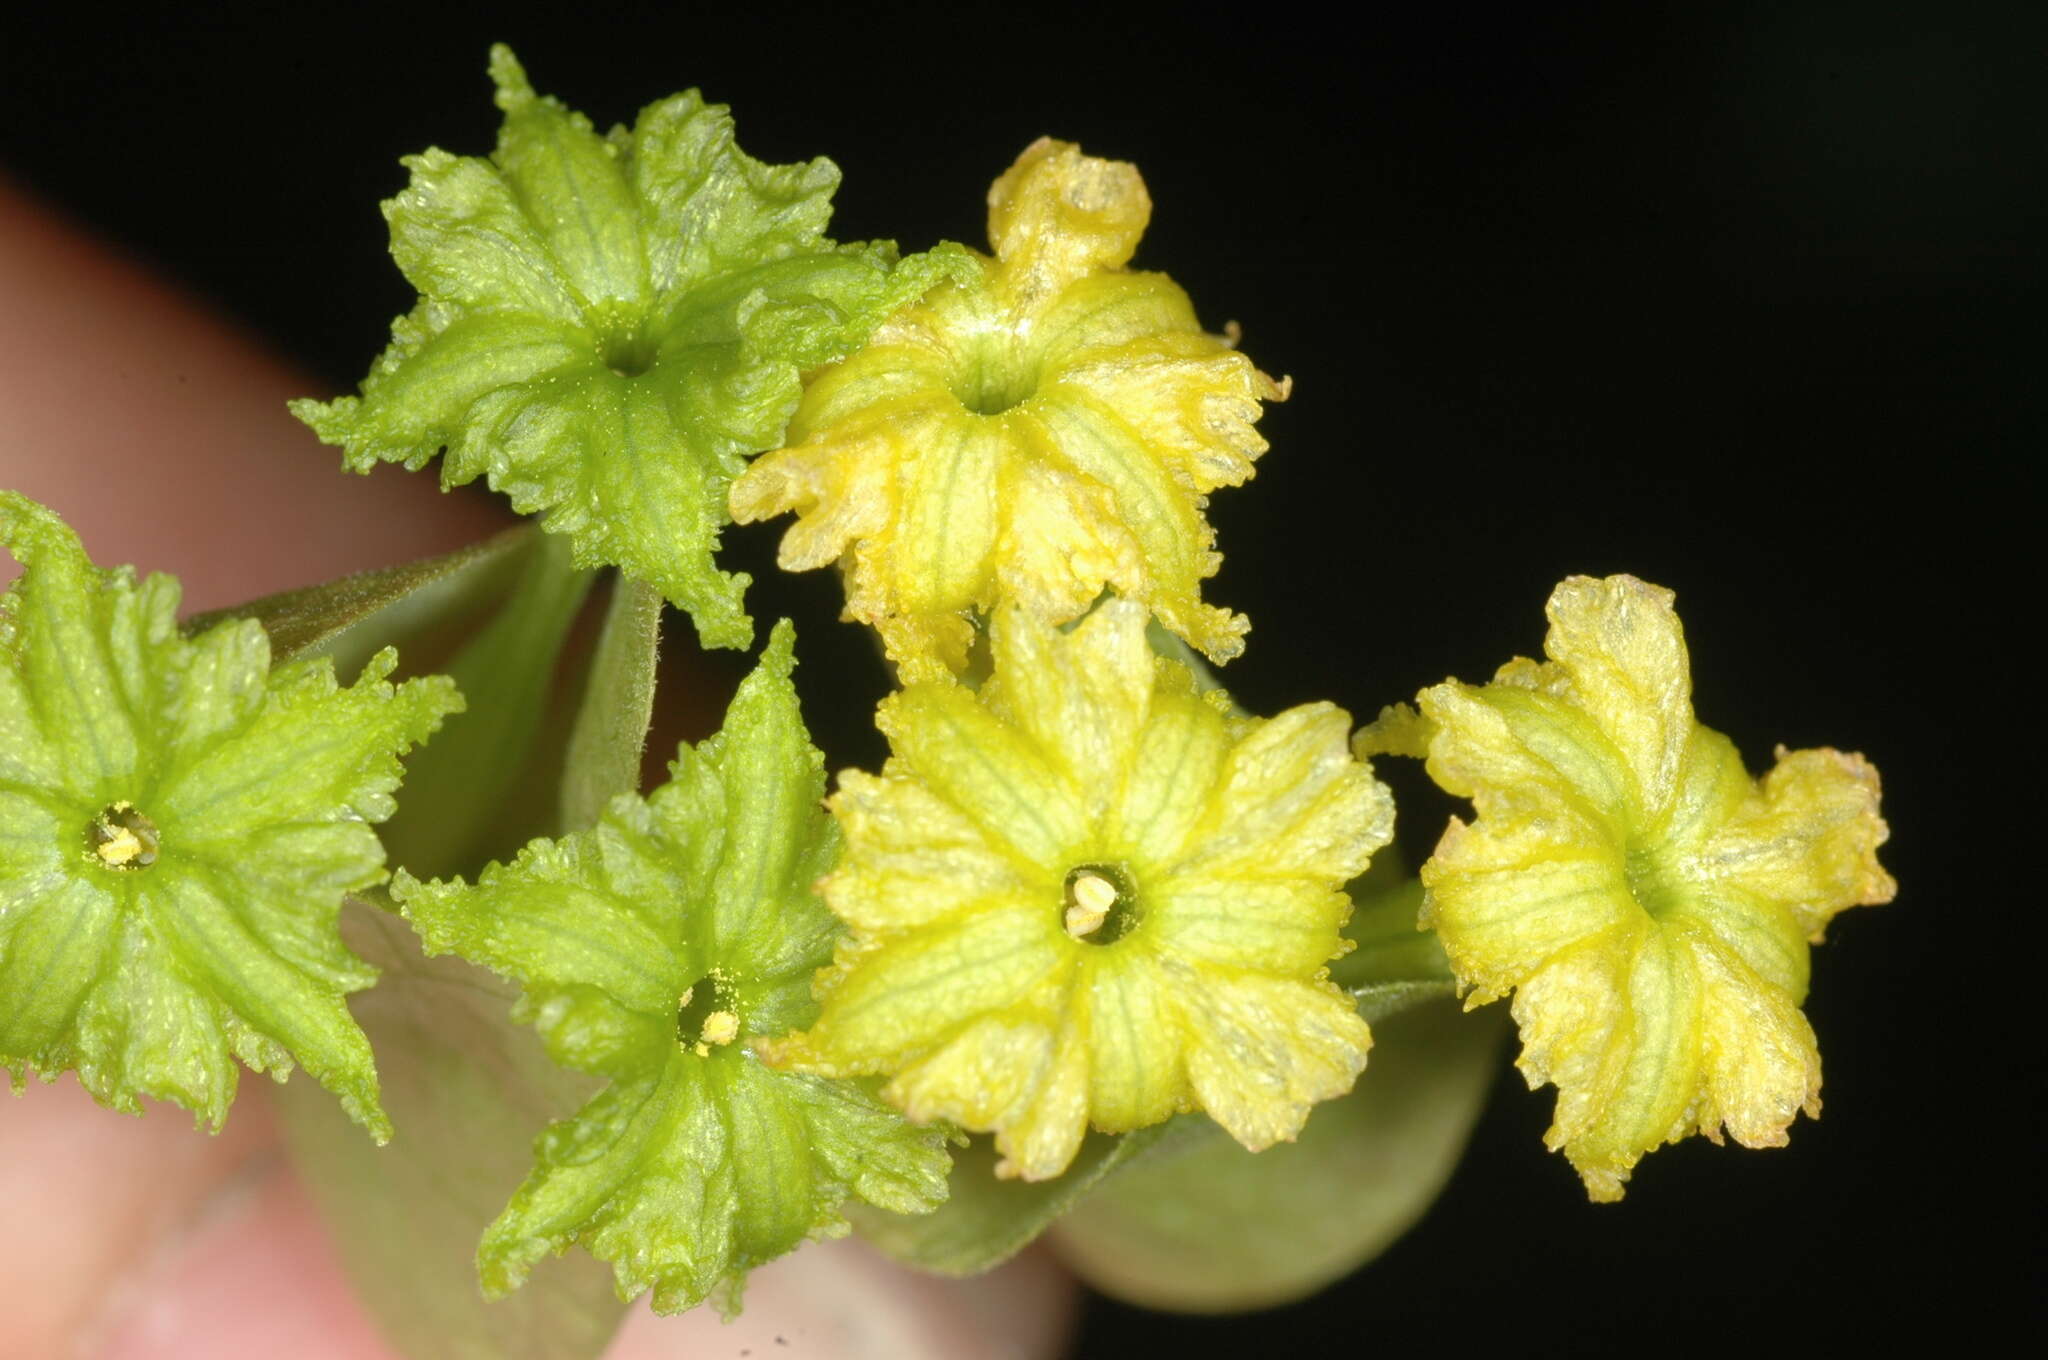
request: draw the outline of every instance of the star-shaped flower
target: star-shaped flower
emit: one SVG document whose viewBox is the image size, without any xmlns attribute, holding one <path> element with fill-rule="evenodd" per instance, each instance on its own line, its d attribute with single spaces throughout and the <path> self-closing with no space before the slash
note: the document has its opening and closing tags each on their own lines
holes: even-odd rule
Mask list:
<svg viewBox="0 0 2048 1360">
<path fill-rule="evenodd" d="M 29 1067 L 48 1080 L 71 1068 L 100 1103 L 139 1114 L 139 1095 L 179 1103 L 216 1130 L 226 1118 L 241 1062 L 282 1079 L 296 1061 L 380 1141 L 389 1136 L 369 1045 L 344 1001 L 376 976 L 343 947 L 336 924 L 344 896 L 383 879 L 384 850 L 370 824 L 391 815 L 402 755 L 462 704 L 445 677 L 386 684 L 396 654 L 381 652 L 352 687 L 339 688 L 326 658 L 273 665 L 267 636 L 255 621 L 225 621 L 190 639 L 177 629 L 178 584 L 171 578 L 95 569 L 74 533 L 49 511 L 13 493 L 0 493 L 0 544 L 24 566 L 24 576 L 0 598 L 0 1062 L 19 1084 Z"/>
<path fill-rule="evenodd" d="M 361 472 L 384 460 L 417 469 L 445 450 L 442 484 L 455 487 L 483 475 L 523 513 L 545 512 L 544 528 L 571 536 L 579 565 L 616 564 L 659 587 L 693 618 L 707 645 L 745 646 L 752 628 L 740 604 L 747 580 L 713 566 L 730 480 L 748 456 L 777 445 L 799 394 L 799 372 L 855 348 L 879 319 L 927 289 L 948 266 L 943 256 L 896 263 L 890 244 L 836 247 L 823 235 L 840 172 L 827 160 L 770 167 L 738 151 L 728 110 L 691 91 L 647 106 L 632 126 L 600 135 L 585 118 L 534 92 L 510 50 L 496 46 L 489 65 L 505 123 L 489 160 L 432 150 L 405 159 L 412 183 L 384 206 L 397 264 L 422 295 L 355 397 L 293 403 L 293 410 Z"/>
<path fill-rule="evenodd" d="M 680 1311 L 715 1293 L 733 1307 L 747 1271 L 813 1237 L 846 1232 L 840 1208 L 851 1196 L 897 1212 L 924 1212 L 944 1198 L 948 1159 L 937 1133 L 911 1127 L 858 1084 L 765 1068 L 750 1047 L 813 1016 L 809 978 L 829 958 L 840 927 L 810 887 L 835 858 L 839 839 L 822 809 L 822 756 L 808 743 L 792 682 L 793 632 L 785 622 L 731 704 L 722 733 L 679 752 L 670 781 L 647 798 L 619 796 L 592 830 L 530 844 L 511 865 L 489 868 L 478 883 L 421 883 L 401 874 L 393 890 L 433 953 L 455 952 L 525 984 L 516 1015 L 535 1024 L 555 1061 L 610 1080 L 582 1110 L 538 1139 L 535 1169 L 485 1235 L 478 1260 L 486 1290 L 496 1296 L 516 1288 L 543 1254 L 577 1244 L 612 1263 L 622 1298 L 653 1288 L 656 1311 Z"/>
<path fill-rule="evenodd" d="M 1202 332 L 1185 292 L 1164 275 L 1125 270 L 1149 218 L 1151 204 L 1135 166 L 1086 156 L 1073 145 L 1041 138 L 989 192 L 992 259 L 975 254 L 973 276 L 940 288 L 887 321 L 864 348 L 811 379 L 782 449 L 758 459 L 732 487 L 733 516 L 744 523 L 796 510 L 778 557 L 783 568 L 802 571 L 842 559 L 848 582 L 847 616 L 876 626 L 905 679 L 939 679 L 962 668 L 972 630 L 969 613 L 1013 602 L 1051 623 L 1083 614 L 1106 587 L 1149 606 L 1169 628 L 1220 662 L 1241 652 L 1246 619 L 1201 602 L 1201 583 L 1220 563 L 1204 511 L 1208 492 L 1245 482 L 1266 445 L 1253 428 L 1261 403 L 1286 394 L 1226 341 Z"/>
<path fill-rule="evenodd" d="M 1876 770 L 1859 756 L 1824 749 L 1784 752 L 1762 780 L 1751 779 L 1732 743 L 1693 718 L 1688 658 L 1670 591 L 1620 576 L 1567 579 L 1549 599 L 1548 662 L 1513 660 L 1485 687 L 1446 682 L 1421 694 L 1421 715 L 1396 709 L 1360 736 L 1360 749 L 1425 755 L 1435 781 L 1476 805 L 1473 825 L 1454 819 L 1424 870 L 1424 924 L 1434 927 L 1474 1006 L 1510 993 L 1525 1047 L 1519 1064 L 1532 1087 L 1551 1081 L 1560 1092 L 1548 1144 L 1565 1152 L 1595 1200 L 1617 1199 L 1641 1155 L 1695 1131 L 1754 1147 L 1783 1145 L 1797 1112 L 1819 1113 L 1818 1045 L 1800 1007 L 1809 986 L 1809 947 L 1841 909 L 1891 900 L 1896 886 L 1874 857 L 1885 836 Z"/>
<path fill-rule="evenodd" d="M 1347 750 L 1348 716 L 1329 704 L 1302 705 L 1271 720 L 1234 718 L 1197 692 L 1188 668 L 1152 655 L 1142 606 L 1112 599 L 1066 634 L 1016 608 L 993 620 L 994 675 L 977 693 L 953 682 L 918 683 L 884 701 L 878 719 L 894 751 L 881 777 L 847 772 L 831 805 L 848 841 L 843 861 L 820 886 L 853 933 L 817 986 L 824 1010 L 810 1030 L 767 1047 L 773 1062 L 833 1075 L 889 1073 L 885 1095 L 914 1118 L 994 1131 L 1006 1173 L 1040 1181 L 1065 1170 L 1089 1127 L 1120 1133 L 1201 1108 L 1252 1150 L 1294 1137 L 1314 1104 L 1347 1091 L 1365 1063 L 1371 1035 L 1350 999 L 1325 976 L 1351 905 L 1341 888 L 1391 836 L 1390 795 Z"/>
</svg>

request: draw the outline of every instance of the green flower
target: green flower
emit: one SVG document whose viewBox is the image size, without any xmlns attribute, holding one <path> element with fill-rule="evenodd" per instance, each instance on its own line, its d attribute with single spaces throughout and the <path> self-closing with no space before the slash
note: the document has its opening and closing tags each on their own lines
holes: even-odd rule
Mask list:
<svg viewBox="0 0 2048 1360">
<path fill-rule="evenodd" d="M 1814 1035 L 1799 1008 L 1809 985 L 1809 947 L 1841 909 L 1891 900 L 1896 886 L 1874 858 L 1884 838 L 1877 771 L 1859 756 L 1828 750 L 1784 751 L 1761 781 L 1750 778 L 1730 741 L 1693 719 L 1687 653 L 1669 591 L 1623 576 L 1567 579 L 1550 597 L 1546 663 L 1515 659 L 1484 687 L 1447 682 L 1421 694 L 1421 715 L 1396 708 L 1360 736 L 1360 750 L 1426 755 L 1433 779 L 1478 808 L 1473 825 L 1454 819 L 1424 871 L 1423 924 L 1434 927 L 1474 1006 L 1512 993 L 1525 1048 L 1519 1064 L 1532 1086 L 1552 1081 L 1560 1092 L 1548 1145 L 1565 1153 L 1597 1201 L 1617 1199 L 1641 1155 L 1695 1131 L 1754 1147 L 1782 1145 L 1799 1110 L 1819 1114 L 1820 1062 Z"/>
<path fill-rule="evenodd" d="M 326 658 L 272 665 L 268 639 L 255 621 L 224 622 L 191 639 L 178 632 L 176 581 L 94 568 L 74 533 L 49 511 L 13 493 L 0 493 L 0 543 L 26 570 L 0 601 L 0 1061 L 20 1084 L 28 1067 L 50 1080 L 70 1068 L 100 1103 L 139 1114 L 139 1095 L 178 1103 L 218 1130 L 236 1091 L 237 1060 L 283 1079 L 295 1061 L 340 1098 L 351 1115 L 381 1141 L 389 1136 L 368 1041 L 351 1018 L 344 995 L 370 985 L 376 974 L 344 949 L 335 924 L 344 896 L 382 880 L 384 852 L 370 824 L 391 815 L 401 755 L 462 706 L 451 682 L 439 677 L 388 685 L 396 655 L 380 652 L 353 687 L 339 688 Z"/>
<path fill-rule="evenodd" d="M 691 91 L 647 106 L 632 126 L 600 135 L 585 118 L 534 92 L 509 49 L 493 47 L 490 67 L 505 122 L 490 160 L 432 150 L 406 159 L 412 184 L 384 206 L 397 264 L 422 295 L 355 397 L 291 405 L 358 472 L 386 460 L 417 469 L 442 451 L 445 487 L 484 477 L 523 513 L 545 512 L 544 528 L 571 536 L 579 565 L 615 564 L 653 583 L 692 615 L 707 645 L 745 646 L 752 628 L 740 604 L 747 579 L 713 567 L 729 484 L 748 456 L 777 445 L 799 394 L 799 372 L 855 348 L 879 319 L 924 291 L 948 268 L 944 255 L 897 263 L 890 244 L 836 247 L 823 235 L 839 173 L 828 160 L 769 167 L 738 151 L 728 111 Z"/>
<path fill-rule="evenodd" d="M 647 798 L 619 796 L 592 830 L 529 845 L 512 865 L 490 867 L 476 886 L 398 878 L 394 891 L 433 953 L 456 952 L 525 984 L 517 1015 L 535 1024 L 555 1061 L 610 1081 L 581 1111 L 537 1140 L 535 1169 L 485 1235 L 478 1262 L 487 1293 L 509 1293 L 545 1253 L 577 1244 L 613 1264 L 622 1298 L 652 1288 L 657 1311 L 687 1309 L 715 1292 L 734 1307 L 746 1272 L 812 1237 L 844 1233 L 840 1206 L 851 1196 L 901 1213 L 927 1210 L 944 1198 L 948 1158 L 936 1133 L 912 1128 L 857 1084 L 769 1070 L 751 1053 L 752 1042 L 806 1022 L 815 1012 L 808 980 L 830 956 L 840 930 L 810 886 L 834 861 L 839 841 L 822 809 L 822 757 L 807 741 L 791 679 L 794 633 L 785 622 L 734 699 L 721 734 L 679 752 L 670 781 Z"/>
<path fill-rule="evenodd" d="M 810 1030 L 766 1047 L 775 1063 L 836 1075 L 889 1073 L 885 1095 L 918 1121 L 941 1119 L 995 1133 L 1002 1174 L 1044 1180 L 1067 1169 L 1088 1127 L 1121 1133 L 1201 1108 L 1251 1150 L 1295 1137 L 1313 1104 L 1346 1092 L 1364 1065 L 1371 1035 L 1350 999 L 1325 976 L 1351 905 L 1341 888 L 1391 836 L 1390 796 L 1347 751 L 1348 716 L 1328 703 L 1301 706 L 1270 720 L 1235 718 L 1198 693 L 1187 667 L 1152 655 L 1142 606 L 1112 599 L 1066 634 L 1016 608 L 993 620 L 993 676 L 978 693 L 951 682 L 915 684 L 885 701 L 877 718 L 894 751 L 881 777 L 847 772 L 831 805 L 848 839 L 844 860 L 820 888 L 854 933 L 817 985 L 824 1009 Z"/>
</svg>

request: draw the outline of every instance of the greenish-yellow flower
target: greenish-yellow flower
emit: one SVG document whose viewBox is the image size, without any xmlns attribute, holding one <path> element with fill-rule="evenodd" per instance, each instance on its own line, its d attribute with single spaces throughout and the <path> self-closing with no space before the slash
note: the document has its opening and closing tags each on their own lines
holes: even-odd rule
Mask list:
<svg viewBox="0 0 2048 1360">
<path fill-rule="evenodd" d="M 1207 493 L 1246 481 L 1266 443 L 1253 429 L 1261 404 L 1285 393 L 1224 339 L 1203 332 L 1185 293 L 1165 275 L 1127 270 L 1152 205 L 1135 166 L 1086 156 L 1074 145 L 1041 138 L 989 191 L 992 257 L 970 255 L 967 275 L 895 314 L 862 349 L 811 378 L 782 448 L 759 459 L 732 485 L 731 512 L 742 523 L 797 512 L 779 553 L 783 568 L 802 571 L 840 560 L 846 572 L 849 616 L 876 627 L 906 680 L 942 678 L 963 666 L 972 630 L 968 613 L 1012 602 L 1053 623 L 1083 614 L 1107 587 L 1150 606 L 1165 625 L 1218 661 L 1240 653 L 1246 620 L 1201 601 L 1201 583 L 1220 563 L 1204 511 Z"/>
<path fill-rule="evenodd" d="M 1818 1113 L 1821 1076 L 1817 1043 L 1800 1007 L 1808 988 L 1809 948 L 1840 909 L 1891 900 L 1896 886 L 1874 857 L 1885 836 L 1876 770 L 1859 756 L 1824 749 L 1786 752 L 1761 780 L 1751 778 L 1730 741 L 1694 720 L 1687 653 L 1670 591 L 1623 576 L 1567 579 L 1550 597 L 1546 663 L 1515 659 L 1485 687 L 1446 682 L 1421 694 L 1421 715 L 1395 709 L 1360 736 L 1360 750 L 1426 755 L 1431 776 L 1478 809 L 1471 826 L 1454 818 L 1424 871 L 1424 924 L 1434 927 L 1474 1006 L 1511 992 L 1525 1047 L 1519 1065 L 1532 1086 L 1554 1082 L 1560 1094 L 1548 1144 L 1565 1152 L 1595 1200 L 1616 1200 L 1642 1154 L 1696 1131 L 1753 1147 L 1782 1145 L 1798 1112 Z"/>
<path fill-rule="evenodd" d="M 977 692 L 949 681 L 913 685 L 884 702 L 878 720 L 894 750 L 881 776 L 846 773 L 831 804 L 847 840 L 841 864 L 821 881 L 825 899 L 853 931 L 817 984 L 823 1012 L 809 1031 L 765 1047 L 772 1061 L 833 1075 L 889 1074 L 884 1094 L 916 1120 L 944 1119 L 996 1135 L 1005 1174 L 1047 1179 L 1066 1169 L 1088 1127 L 1120 1133 L 1200 1108 L 1253 1150 L 1294 1137 L 1314 1103 L 1345 1092 L 1363 1067 L 1371 1035 L 1349 998 L 1325 976 L 1351 905 L 1341 889 L 1391 837 L 1392 805 L 1386 790 L 1347 749 L 1348 716 L 1326 702 L 1294 708 L 1270 720 L 1235 718 L 1198 692 L 1186 667 L 1151 654 L 1142 606 L 1113 599 L 1065 634 L 1015 608 L 993 620 L 994 676 Z"/>
</svg>

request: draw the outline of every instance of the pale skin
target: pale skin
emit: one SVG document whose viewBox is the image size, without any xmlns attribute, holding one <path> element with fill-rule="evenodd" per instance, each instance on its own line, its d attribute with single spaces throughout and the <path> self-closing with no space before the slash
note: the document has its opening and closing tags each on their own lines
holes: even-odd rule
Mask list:
<svg viewBox="0 0 2048 1360">
<path fill-rule="evenodd" d="M 387 468 L 366 479 L 340 474 L 338 458 L 285 412 L 285 400 L 317 389 L 218 318 L 68 226 L 0 180 L 0 484 L 51 506 L 76 527 L 96 559 L 176 573 L 189 610 L 205 609 L 357 570 L 452 549 L 498 527 L 495 510 L 481 498 L 437 496 L 428 479 Z M 246 1078 L 225 1131 L 209 1138 L 179 1109 L 152 1105 L 140 1120 L 98 1108 L 69 1077 L 0 1102 L 0 1354 L 38 1357 L 383 1360 L 392 1355 L 353 1299 L 304 1189 L 286 1163 L 259 1077 Z M 1073 1285 L 1048 1258 L 1032 1254 L 977 1280 L 948 1281 L 897 1270 L 856 1241 L 810 1247 L 752 1276 L 744 1316 L 727 1326 L 706 1309 L 668 1320 L 634 1308 L 607 1360 L 678 1356 L 886 1357 L 891 1360 L 1050 1356 L 1060 1350 L 1073 1318 Z M 0 554 L 0 582 L 14 570 Z"/>
</svg>

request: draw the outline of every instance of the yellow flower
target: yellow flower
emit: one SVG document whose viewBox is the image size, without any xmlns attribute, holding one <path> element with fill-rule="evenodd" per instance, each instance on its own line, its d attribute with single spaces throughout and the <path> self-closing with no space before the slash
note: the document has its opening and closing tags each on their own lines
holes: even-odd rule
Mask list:
<svg viewBox="0 0 2048 1360">
<path fill-rule="evenodd" d="M 1686 649 L 1670 591 L 1620 576 L 1567 579 L 1549 599 L 1548 663 L 1513 660 L 1485 687 L 1446 682 L 1420 696 L 1421 715 L 1394 709 L 1359 737 L 1359 750 L 1426 755 L 1432 778 L 1477 807 L 1472 826 L 1454 818 L 1424 871 L 1423 923 L 1435 929 L 1474 1006 L 1510 993 L 1525 1047 L 1519 1065 L 1532 1087 L 1551 1081 L 1560 1092 L 1548 1144 L 1565 1152 L 1595 1200 L 1616 1200 L 1641 1155 L 1695 1131 L 1754 1147 L 1782 1145 L 1799 1110 L 1818 1115 L 1821 1061 L 1801 1005 L 1808 987 L 1809 947 L 1842 908 L 1891 900 L 1896 886 L 1874 857 L 1888 830 L 1878 814 L 1879 776 L 1860 756 L 1823 749 L 1785 752 L 1762 780 L 1751 779 L 1729 739 L 1695 722 Z"/>
<path fill-rule="evenodd" d="M 847 616 L 876 626 L 905 680 L 940 679 L 964 667 L 974 611 L 1014 602 L 1044 621 L 1065 622 L 1083 614 L 1107 587 L 1150 606 L 1165 625 L 1219 662 L 1240 653 L 1247 620 L 1200 601 L 1201 583 L 1220 563 L 1204 513 L 1207 492 L 1246 481 L 1266 444 L 1253 429 L 1261 403 L 1286 394 L 1225 340 L 1202 332 L 1185 293 L 1166 276 L 1124 269 L 1150 217 L 1150 201 L 1135 166 L 1086 156 L 1071 144 L 1039 139 L 989 192 L 992 259 L 968 251 L 971 277 L 945 285 L 882 325 L 865 348 L 812 376 L 781 450 L 760 457 L 731 488 L 731 512 L 741 523 L 797 511 L 778 556 L 785 570 L 808 570 L 842 559 L 848 586 Z"/>
<path fill-rule="evenodd" d="M 766 1047 L 771 1061 L 831 1075 L 889 1074 L 884 1095 L 916 1120 L 944 1119 L 996 1135 L 1002 1174 L 1045 1180 L 1067 1168 L 1088 1127 L 1122 1133 L 1199 1107 L 1252 1150 L 1294 1137 L 1314 1103 L 1344 1093 L 1363 1067 L 1371 1035 L 1349 997 L 1326 978 L 1351 903 L 1340 889 L 1391 836 L 1391 797 L 1347 748 L 1348 716 L 1326 702 L 1296 707 L 1271 720 L 1232 717 L 1198 693 L 1186 667 L 1150 653 L 1143 607 L 1111 600 L 1065 634 L 1015 608 L 993 621 L 994 676 L 977 692 L 949 681 L 913 685 L 885 701 L 877 718 L 894 751 L 881 776 L 846 773 L 832 802 L 847 848 L 819 890 L 853 932 L 816 984 L 823 1011 L 810 1031 Z"/>
</svg>

